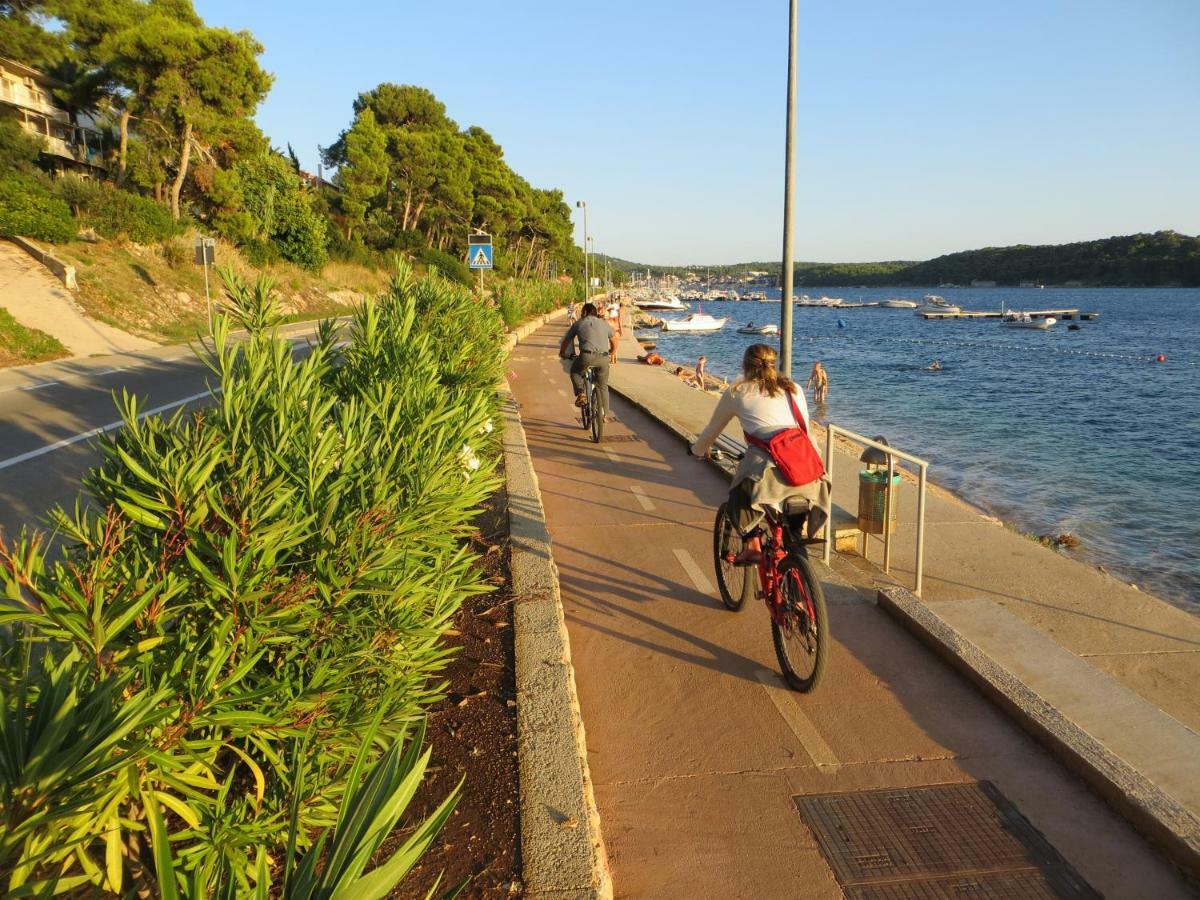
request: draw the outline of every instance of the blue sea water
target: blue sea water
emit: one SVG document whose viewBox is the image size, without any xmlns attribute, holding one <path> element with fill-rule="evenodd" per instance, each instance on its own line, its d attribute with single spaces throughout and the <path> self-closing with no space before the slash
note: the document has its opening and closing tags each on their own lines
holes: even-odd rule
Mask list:
<svg viewBox="0 0 1200 900">
<path fill-rule="evenodd" d="M 866 308 L 844 310 L 794 307 L 793 374 L 803 383 L 814 360 L 822 360 L 831 377 L 828 400 L 813 415 L 869 435 L 884 435 L 893 445 L 931 460 L 931 479 L 1025 532 L 1077 534 L 1083 544 L 1077 554 L 1158 595 L 1200 613 L 1200 289 L 952 289 L 936 291 L 968 310 L 1072 308 L 1101 313 L 1097 321 L 1070 332 L 1063 321 L 1047 332 L 1002 328 L 996 320 L 924 321 L 910 310 Z M 673 362 L 693 363 L 701 353 L 708 356 L 711 373 L 734 377 L 746 345 L 764 338 L 735 333 L 738 324 L 779 322 L 779 303 L 728 302 L 703 305 L 706 312 L 732 318 L 720 333 L 703 335 L 657 332 L 658 352 Z M 900 295 L 919 301 L 922 292 L 891 288 L 806 288 L 805 293 L 869 301 Z M 941 360 L 942 371 L 925 370 L 933 359 Z"/>
</svg>

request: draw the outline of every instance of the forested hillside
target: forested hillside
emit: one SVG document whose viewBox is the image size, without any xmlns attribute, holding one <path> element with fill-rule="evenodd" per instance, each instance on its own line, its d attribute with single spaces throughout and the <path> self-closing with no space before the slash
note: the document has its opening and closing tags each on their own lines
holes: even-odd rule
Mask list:
<svg viewBox="0 0 1200 900">
<path fill-rule="evenodd" d="M 799 262 L 794 265 L 797 285 L 859 285 L 933 286 L 947 282 L 966 285 L 976 280 L 993 281 L 1003 286 L 1023 283 L 1060 284 L 1075 282 L 1095 286 L 1200 286 L 1200 238 L 1171 231 L 1162 231 L 1059 245 L 1019 245 L 957 252 L 923 262 L 823 263 Z M 710 267 L 713 278 L 737 276 L 750 272 L 768 272 L 772 280 L 778 282 L 780 262 L 751 262 Z M 650 271 L 654 274 L 704 274 L 705 266 L 659 267 L 613 259 L 626 271 Z"/>
</svg>

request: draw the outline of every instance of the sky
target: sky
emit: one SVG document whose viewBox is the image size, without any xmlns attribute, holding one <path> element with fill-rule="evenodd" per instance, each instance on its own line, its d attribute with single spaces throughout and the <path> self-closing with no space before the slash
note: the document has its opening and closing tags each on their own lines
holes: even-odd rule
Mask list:
<svg viewBox="0 0 1200 900">
<path fill-rule="evenodd" d="M 811 261 L 915 260 L 976 247 L 1075 241 L 1165 228 L 1200 235 L 1200 0 L 801 0 L 799 22 L 795 259 Z M 195 0 L 196 8 L 209 24 L 251 30 L 266 49 L 261 61 L 276 80 L 256 119 L 277 147 L 292 144 L 305 167 L 316 171 L 318 145 L 329 145 L 351 122 L 354 96 L 385 81 L 432 89 L 461 127 L 480 125 L 500 141 L 510 165 L 535 186 L 562 189 L 569 203 L 584 199 L 596 251 L 640 262 L 681 265 L 779 259 L 781 247 L 788 4 L 783 0 L 661 0 L 450 2 L 443 0 L 343 0 L 338 4 L 268 0 Z"/>
</svg>

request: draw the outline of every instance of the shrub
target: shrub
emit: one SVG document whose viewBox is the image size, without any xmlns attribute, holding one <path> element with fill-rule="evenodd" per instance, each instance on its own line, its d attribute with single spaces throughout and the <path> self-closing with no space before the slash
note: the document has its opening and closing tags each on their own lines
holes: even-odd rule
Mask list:
<svg viewBox="0 0 1200 900">
<path fill-rule="evenodd" d="M 73 239 L 77 230 L 69 208 L 66 203 L 50 194 L 40 179 L 32 176 L 13 173 L 0 177 L 0 234 L 22 236 L 57 243 L 64 243 Z"/>
<path fill-rule="evenodd" d="M 14 119 L 6 115 L 0 117 L 0 173 L 15 171 L 26 173 L 32 173 L 42 147 L 41 141 L 25 132 Z"/>
<path fill-rule="evenodd" d="M 250 250 L 248 255 L 264 260 L 274 256 L 312 270 L 319 270 L 328 259 L 327 220 L 314 209 L 313 201 L 289 161 L 272 152 L 240 160 L 229 170 L 217 170 L 210 199 L 220 207 L 213 220 L 224 236 Z M 273 245 L 273 252 L 263 248 L 265 244 Z"/>
<path fill-rule="evenodd" d="M 485 432 L 498 407 L 494 387 L 502 367 L 498 314 L 442 279 L 415 280 L 402 268 L 384 296 L 357 309 L 345 349 L 333 323 L 323 323 L 310 355 L 298 362 L 275 329 L 280 320 L 266 279 L 250 287 L 226 272 L 230 309 L 218 318 L 208 364 L 219 392 L 202 412 L 139 419 L 140 403 L 127 396 L 120 403 L 124 427 L 100 440 L 101 464 L 84 479 L 88 495 L 70 511 L 56 510 L 51 518 L 64 541 L 60 556 L 49 559 L 37 534 L 0 545 L 0 638 L 12 636 L 0 663 L 0 866 L 10 891 L 82 890 L 220 896 L 261 895 L 293 851 L 317 861 L 316 832 L 334 827 L 339 803 L 361 801 L 356 774 L 386 747 L 399 744 L 441 689 L 436 677 L 449 654 L 439 640 L 464 597 L 487 590 L 464 542 L 474 511 L 495 488 L 496 447 Z M 380 774 L 380 789 L 402 796 L 393 753 Z M 230 340 L 234 328 L 248 329 L 246 341 Z"/>
<path fill-rule="evenodd" d="M 73 176 L 66 176 L 57 183 L 57 192 L 69 204 L 81 222 L 95 229 L 97 233 L 106 238 L 115 238 L 123 235 L 138 243 L 147 244 L 162 242 L 182 233 L 184 225 L 174 221 L 166 208 L 150 199 L 109 184 Z"/>
<path fill-rule="evenodd" d="M 533 316 L 539 315 L 564 307 L 574 296 L 572 286 L 556 282 L 537 280 L 515 281 L 511 280 L 500 283 L 495 292 L 495 299 L 506 326 L 510 328 Z"/>
<path fill-rule="evenodd" d="M 436 249 L 426 247 L 419 250 L 416 258 L 429 269 L 436 269 L 443 277 L 468 286 L 473 283 L 471 272 L 463 261 L 452 255 Z"/>
</svg>

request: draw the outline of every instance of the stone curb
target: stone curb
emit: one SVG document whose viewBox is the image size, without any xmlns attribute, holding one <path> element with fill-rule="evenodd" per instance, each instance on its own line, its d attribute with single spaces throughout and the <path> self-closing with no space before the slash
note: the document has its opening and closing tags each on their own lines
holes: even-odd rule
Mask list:
<svg viewBox="0 0 1200 900">
<path fill-rule="evenodd" d="M 16 236 L 8 236 L 7 239 L 45 267 L 61 281 L 66 288 L 73 291 L 78 290 L 74 266 L 64 263 L 50 251 L 44 249 L 29 239 Z"/>
<path fill-rule="evenodd" d="M 510 560 L 514 606 L 514 641 L 517 699 L 519 776 L 521 799 L 521 851 L 525 896 L 606 900 L 614 895 L 587 761 L 586 742 L 552 548 L 537 480 L 516 403 L 507 384 L 503 387 L 504 447 L 509 510 Z M 517 327 L 508 337 L 506 350 L 550 320 L 566 314 L 560 310 Z"/>
<path fill-rule="evenodd" d="M 1074 773 L 1078 775 L 1112 807 L 1161 850 L 1192 879 L 1200 884 L 1200 819 L 1059 711 L 937 615 L 931 608 L 903 587 L 888 587 L 877 592 L 878 604 L 902 625 L 969 680 Z"/>
</svg>

